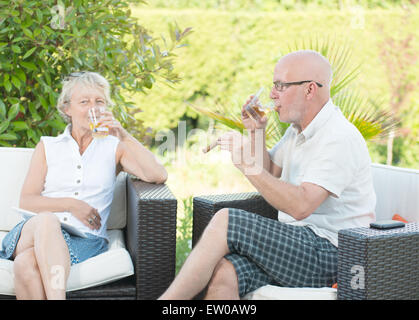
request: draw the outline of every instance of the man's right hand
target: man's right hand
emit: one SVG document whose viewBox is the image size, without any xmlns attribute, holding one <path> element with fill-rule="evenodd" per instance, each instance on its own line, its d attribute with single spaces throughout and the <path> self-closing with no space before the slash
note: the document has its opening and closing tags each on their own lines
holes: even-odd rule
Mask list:
<svg viewBox="0 0 419 320">
<path fill-rule="evenodd" d="M 247 130 L 254 131 L 257 129 L 265 129 L 265 128 L 267 124 L 267 119 L 266 115 L 259 120 L 255 120 L 250 117 L 249 116 L 245 110 L 245 106 L 250 102 L 253 97 L 253 95 L 249 97 L 249 98 L 246 102 L 242 107 L 241 115 L 244 126 Z"/>
</svg>

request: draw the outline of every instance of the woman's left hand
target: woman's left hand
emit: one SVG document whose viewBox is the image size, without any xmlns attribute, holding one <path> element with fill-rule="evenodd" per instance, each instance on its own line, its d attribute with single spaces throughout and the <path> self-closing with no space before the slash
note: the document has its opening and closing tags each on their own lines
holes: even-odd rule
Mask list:
<svg viewBox="0 0 419 320">
<path fill-rule="evenodd" d="M 109 134 L 115 136 L 120 140 L 122 140 L 128 136 L 128 132 L 123 128 L 119 121 L 115 119 L 111 111 L 106 110 L 101 114 L 101 118 L 100 123 L 101 121 L 101 126 L 105 126 L 109 128 Z"/>
</svg>

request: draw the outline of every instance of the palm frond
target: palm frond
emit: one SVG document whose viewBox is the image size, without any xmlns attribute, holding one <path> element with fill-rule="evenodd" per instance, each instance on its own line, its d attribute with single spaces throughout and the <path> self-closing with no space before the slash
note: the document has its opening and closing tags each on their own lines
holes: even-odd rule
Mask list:
<svg viewBox="0 0 419 320">
<path fill-rule="evenodd" d="M 330 89 L 330 95 L 332 98 L 351 83 L 359 74 L 361 65 L 358 65 L 344 76 L 343 75 L 341 80 L 340 77 L 338 77 L 334 78 Z"/>
<path fill-rule="evenodd" d="M 357 65 L 352 65 L 350 64 L 352 52 L 351 46 L 347 43 L 341 43 L 336 39 L 331 39 L 328 37 L 322 40 L 317 37 L 314 39 L 310 38 L 307 45 L 305 39 L 295 40 L 293 47 L 288 44 L 288 53 L 300 50 L 313 50 L 318 52 L 328 59 L 333 68 L 333 78 L 330 90 L 332 97 L 352 82 L 360 73 L 361 64 Z"/>
<path fill-rule="evenodd" d="M 243 134 L 245 134 L 245 128 L 242 122 L 240 114 L 231 110 L 231 108 L 228 108 L 219 104 L 215 105 L 211 108 L 200 107 L 195 105 L 189 104 L 189 106 L 197 112 L 205 115 L 214 120 L 219 124 L 228 128 L 239 131 Z M 279 119 L 279 115 L 275 112 L 271 112 L 267 115 L 269 120 L 265 131 L 266 137 L 266 143 L 268 148 L 271 148 L 278 141 L 279 141 L 289 124 L 281 122 Z M 241 109 L 236 108 L 236 111 Z M 217 127 L 221 129 L 223 127 Z"/>
<path fill-rule="evenodd" d="M 245 128 L 240 118 L 239 120 L 235 115 L 231 114 L 227 114 L 227 115 L 220 112 L 214 111 L 210 109 L 206 108 L 199 107 L 195 105 L 191 105 L 192 108 L 199 113 L 203 114 L 209 117 L 230 128 L 234 130 L 237 130 L 243 132 Z"/>
<path fill-rule="evenodd" d="M 391 112 L 383 111 L 382 102 L 377 102 L 372 99 L 363 97 L 359 92 L 346 89 L 334 97 L 334 101 L 335 105 L 339 106 L 344 115 L 360 132 L 363 136 L 365 140 L 380 139 L 387 137 L 389 133 L 397 127 L 399 121 L 395 118 Z"/>
</svg>

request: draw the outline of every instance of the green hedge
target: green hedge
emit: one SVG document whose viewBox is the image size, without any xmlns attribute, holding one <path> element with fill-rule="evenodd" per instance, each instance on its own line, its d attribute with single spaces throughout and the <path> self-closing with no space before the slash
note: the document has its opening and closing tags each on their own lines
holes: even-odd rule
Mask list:
<svg viewBox="0 0 419 320">
<path fill-rule="evenodd" d="M 263 11 L 286 10 L 303 10 L 315 8 L 341 9 L 353 6 L 361 6 L 365 8 L 391 8 L 410 5 L 411 6 L 415 5 L 415 0 L 204 0 L 206 1 L 198 0 L 151 0 L 147 2 L 156 7 L 161 8 L 183 9 L 188 8 L 214 9 L 223 10 L 259 10 Z"/>
<path fill-rule="evenodd" d="M 403 10 L 372 10 L 363 12 L 361 18 L 352 12 L 324 10 L 305 12 L 232 12 L 209 10 L 180 10 L 133 8 L 133 15 L 157 33 L 161 30 L 161 25 L 174 21 L 193 28 L 194 32 L 187 40 L 189 47 L 175 63 L 183 80 L 174 90 L 159 84 L 155 90 L 144 97 L 133 98 L 143 111 L 138 117 L 157 131 L 176 127 L 179 119 L 199 116 L 188 107 L 187 102 L 203 106 L 219 103 L 238 109 L 245 99 L 262 85 L 269 88 L 271 83 L 274 65 L 278 58 L 297 42 L 328 38 L 337 45 L 349 44 L 353 51 L 351 62 L 355 65 L 362 62 L 361 73 L 355 82 L 357 88 L 362 94 L 377 99 L 382 99 L 387 105 L 389 100 L 389 85 L 386 74 L 387 70 L 380 59 L 381 44 L 386 34 L 402 37 L 410 32 L 416 35 L 419 28 L 419 10 L 415 10 L 407 23 Z M 398 141 L 401 145 L 398 152 L 396 164 L 411 167 L 419 167 L 419 148 L 417 144 L 417 131 L 419 127 L 419 95 L 417 90 L 409 99 L 406 108 L 402 111 L 403 125 L 411 130 L 410 135 Z M 386 149 L 376 144 L 371 144 L 371 151 L 375 161 L 382 161 Z M 411 70 L 411 76 L 419 80 L 419 63 Z M 201 116 L 197 119 L 200 127 L 205 128 L 207 119 Z M 419 43 L 417 37 L 413 43 L 413 49 L 419 52 Z"/>
</svg>

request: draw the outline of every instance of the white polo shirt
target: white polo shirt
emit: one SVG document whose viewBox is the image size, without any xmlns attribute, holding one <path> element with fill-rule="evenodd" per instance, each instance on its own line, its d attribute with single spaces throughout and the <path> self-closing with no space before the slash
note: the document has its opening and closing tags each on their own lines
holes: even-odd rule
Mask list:
<svg viewBox="0 0 419 320">
<path fill-rule="evenodd" d="M 371 168 L 371 161 L 365 141 L 356 127 L 347 120 L 338 107 L 336 107 L 330 99 L 311 122 L 301 133 L 291 124 L 279 142 L 269 151 L 272 161 L 283 169 L 279 179 L 297 186 L 304 182 L 309 182 L 320 186 L 332 193 L 310 216 L 302 220 L 298 221 L 285 212 L 278 211 L 278 220 L 283 222 L 301 226 L 307 225 L 319 236 L 327 239 L 337 246 L 338 242 L 338 230 L 348 228 L 369 226 L 369 223 L 375 220 L 375 213 L 376 197 L 373 187 Z"/>
</svg>

